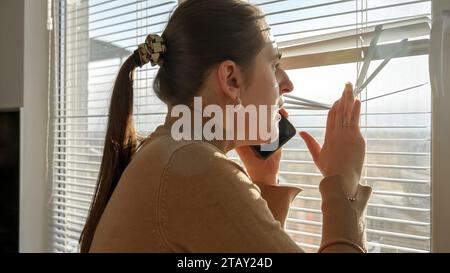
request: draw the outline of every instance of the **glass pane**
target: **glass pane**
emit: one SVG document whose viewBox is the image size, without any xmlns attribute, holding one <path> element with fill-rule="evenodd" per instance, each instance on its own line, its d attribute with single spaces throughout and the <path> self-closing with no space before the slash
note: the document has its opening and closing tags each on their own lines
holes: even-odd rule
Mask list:
<svg viewBox="0 0 450 273">
<path fill-rule="evenodd" d="M 79 237 L 85 222 L 92 195 L 94 191 L 102 154 L 110 98 L 116 75 L 121 65 L 148 33 L 160 33 L 165 25 L 170 13 L 176 5 L 177 1 L 151 1 L 129 0 L 118 1 L 88 0 L 59 1 L 60 22 L 59 43 L 61 67 L 59 77 L 61 85 L 55 97 L 54 137 L 53 192 L 53 208 L 52 221 L 53 227 L 52 242 L 55 251 L 77 252 Z M 154 95 L 152 88 L 153 80 L 156 69 L 149 67 L 137 71 L 134 83 L 134 111 L 137 130 L 143 134 L 150 132 L 162 121 L 167 107 Z"/>
<path fill-rule="evenodd" d="M 362 183 L 372 186 L 374 190 L 367 213 L 367 233 L 369 252 L 406 252 L 430 250 L 430 177 L 431 125 L 431 93 L 428 81 L 428 55 L 393 59 L 377 76 L 360 96 L 361 100 L 373 98 L 412 86 L 425 85 L 406 91 L 367 101 L 362 104 L 361 130 L 366 139 L 367 147 Z M 290 212 L 291 221 L 287 221 L 287 228 L 293 231 L 291 236 L 299 242 L 315 245 L 320 245 L 320 237 L 313 235 L 321 233 L 320 196 L 317 186 L 321 178 L 302 140 L 298 138 L 288 143 L 282 158 L 288 163 L 281 165 L 286 174 L 281 174 L 281 182 L 297 184 L 305 189 L 294 203 L 294 207 Z M 296 89 L 290 94 L 332 104 L 341 94 L 346 81 L 355 81 L 357 64 L 345 64 L 287 71 Z M 290 110 L 290 119 L 298 129 L 307 131 L 323 142 L 327 111 Z M 372 62 L 369 75 L 380 62 Z M 294 231 L 306 232 L 308 234 L 299 234 Z M 304 221 L 299 223 L 295 218 Z"/>
</svg>

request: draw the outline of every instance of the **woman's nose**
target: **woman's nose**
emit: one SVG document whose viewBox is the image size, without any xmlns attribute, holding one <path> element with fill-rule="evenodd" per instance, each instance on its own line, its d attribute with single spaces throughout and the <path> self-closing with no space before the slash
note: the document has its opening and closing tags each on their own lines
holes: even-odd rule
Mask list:
<svg viewBox="0 0 450 273">
<path fill-rule="evenodd" d="M 281 96 L 282 94 L 292 92 L 294 88 L 293 84 L 290 80 L 287 74 L 283 69 L 279 68 L 279 91 Z"/>
</svg>

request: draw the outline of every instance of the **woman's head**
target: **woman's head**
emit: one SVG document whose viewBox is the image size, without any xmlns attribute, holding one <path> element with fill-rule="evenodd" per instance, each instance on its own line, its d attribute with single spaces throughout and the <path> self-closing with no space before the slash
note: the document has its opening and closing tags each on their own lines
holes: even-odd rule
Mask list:
<svg viewBox="0 0 450 273">
<path fill-rule="evenodd" d="M 189 0 L 181 3 L 172 15 L 162 35 L 168 50 L 164 55 L 164 63 L 160 68 L 155 78 L 153 88 L 158 97 L 169 105 L 184 104 L 191 102 L 192 98 L 197 95 L 210 72 L 220 63 L 228 60 L 232 61 L 242 69 L 246 76 L 250 75 L 254 59 L 264 46 L 264 38 L 261 31 L 267 28 L 262 13 L 254 6 L 243 1 L 235 0 Z M 245 80 L 251 80 L 249 76 Z"/>
<path fill-rule="evenodd" d="M 278 60 L 276 44 L 271 41 L 268 26 L 261 11 L 256 7 L 240 0 L 188 0 L 181 3 L 171 16 L 162 36 L 167 50 L 162 57 L 163 61 L 154 80 L 153 88 L 157 96 L 170 107 L 180 104 L 192 106 L 194 96 L 202 96 L 204 105 L 215 104 L 223 107 L 227 104 L 233 104 L 238 97 L 243 105 L 273 105 L 278 103 L 279 93 L 292 91 L 292 85 L 285 73 L 276 67 Z M 114 86 L 109 112 L 109 116 L 102 161 L 98 178 L 96 190 L 87 221 L 80 239 L 82 252 L 88 252 L 98 222 L 109 199 L 123 172 L 137 148 L 138 142 L 133 123 L 133 84 L 131 76 L 136 66 L 132 55 L 121 67 Z"/>
<path fill-rule="evenodd" d="M 277 105 L 280 92 L 289 92 L 292 88 L 292 84 L 286 74 L 277 65 L 280 56 L 276 44 L 271 37 L 264 15 L 258 8 L 246 2 L 238 0 L 189 0 L 184 2 L 176 9 L 162 35 L 168 50 L 163 56 L 164 62 L 156 75 L 153 88 L 158 97 L 169 105 L 169 107 L 180 104 L 192 106 L 194 96 L 201 96 L 203 105 L 218 105 L 224 109 L 226 104 L 233 104 L 239 98 L 243 106 Z M 246 126 L 246 136 L 248 136 L 250 127 Z M 240 144 L 248 144 L 253 142 L 245 141 Z M 272 112 L 268 112 L 267 116 L 273 116 Z M 270 117 L 265 120 L 270 121 Z M 249 123 L 247 119 L 245 125 Z"/>
</svg>

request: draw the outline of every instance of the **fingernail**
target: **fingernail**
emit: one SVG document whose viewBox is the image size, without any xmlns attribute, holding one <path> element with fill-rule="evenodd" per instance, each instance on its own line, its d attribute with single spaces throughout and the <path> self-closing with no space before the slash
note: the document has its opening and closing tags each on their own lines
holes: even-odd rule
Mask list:
<svg viewBox="0 0 450 273">
<path fill-rule="evenodd" d="M 283 115 L 284 117 L 288 117 L 288 115 L 289 115 L 287 111 L 283 106 L 281 109 L 280 107 L 279 113 Z"/>
<path fill-rule="evenodd" d="M 352 84 L 348 82 L 347 84 L 346 82 L 345 91 L 349 96 L 353 94 L 353 91 Z"/>
</svg>

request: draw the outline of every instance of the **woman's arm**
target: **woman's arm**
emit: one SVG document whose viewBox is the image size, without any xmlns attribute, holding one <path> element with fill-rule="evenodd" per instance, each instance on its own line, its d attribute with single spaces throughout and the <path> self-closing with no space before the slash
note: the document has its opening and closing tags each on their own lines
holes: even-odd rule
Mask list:
<svg viewBox="0 0 450 273">
<path fill-rule="evenodd" d="M 359 130 L 360 101 L 354 99 L 351 84 L 347 84 L 341 99 L 334 104 L 328 115 L 326 132 L 324 144 L 322 148 L 314 138 L 304 131 L 299 135 L 304 139 L 318 168 L 325 177 L 319 186 L 322 197 L 323 227 L 323 236 L 320 252 L 341 251 L 345 252 L 354 251 L 360 252 L 365 249 L 364 212 L 371 193 L 371 187 L 359 185 L 365 149 L 365 144 Z M 281 157 L 281 148 L 267 160 L 262 160 L 256 157 L 248 147 L 237 147 L 237 151 L 251 178 L 261 189 L 262 193 L 275 217 L 283 224 L 288 211 L 290 197 L 289 190 L 278 191 L 275 185 Z M 282 115 L 287 116 L 287 112 L 283 111 Z M 274 194 L 278 198 L 273 198 Z"/>
<path fill-rule="evenodd" d="M 198 143 L 193 143 L 185 146 L 174 153 L 162 176 L 158 210 L 160 231 L 163 235 L 168 246 L 175 252 L 304 252 L 283 229 L 282 222 L 275 218 L 262 194 L 262 190 L 254 183 L 250 179 L 240 166 L 210 146 Z M 333 243 L 323 251 L 339 251 L 348 252 L 356 250 L 347 244 L 335 244 L 337 240 L 350 240 L 355 244 L 360 244 L 362 236 L 357 227 L 360 218 L 356 212 L 363 208 L 368 195 L 363 193 L 354 206 L 348 205 L 347 197 L 338 186 L 344 181 L 337 177 L 330 177 L 323 180 L 320 187 L 323 197 L 324 225 L 322 245 L 329 242 Z M 285 204 L 284 208 L 288 209 L 289 205 Z"/>
<path fill-rule="evenodd" d="M 342 176 L 330 176 L 322 180 L 319 186 L 320 192 L 322 196 L 322 211 L 323 215 L 322 236 L 321 247 L 318 252 L 351 252 L 366 252 L 365 223 L 365 211 L 372 191 L 371 187 L 358 184 L 356 193 L 353 197 L 348 197 L 343 188 L 346 182 Z"/>
<path fill-rule="evenodd" d="M 290 207 L 295 198 L 302 190 L 301 188 L 297 187 L 281 185 L 277 184 L 273 185 L 269 185 L 255 181 L 252 181 L 260 188 L 262 198 L 267 202 L 267 205 L 271 212 L 274 218 L 280 222 L 284 228 L 286 218 L 287 218 Z"/>
<path fill-rule="evenodd" d="M 284 230 L 280 222 L 275 218 L 262 194 L 261 189 L 253 183 L 239 165 L 209 145 L 197 143 L 187 145 L 175 152 L 165 170 L 161 184 L 161 193 L 159 211 L 161 232 L 166 239 L 167 245 L 175 252 L 263 252 L 267 253 L 276 252 L 304 252 Z"/>
<path fill-rule="evenodd" d="M 365 224 L 364 220 L 366 207 L 372 191 L 370 187 L 358 184 L 357 193 L 354 199 L 349 200 L 342 187 L 345 183 L 342 176 L 331 176 L 323 179 L 319 185 L 319 187 L 322 197 L 322 210 L 323 214 L 322 237 L 320 252 L 365 252 L 366 248 L 365 243 Z M 268 185 L 255 183 L 261 188 L 261 195 L 266 201 L 275 219 L 279 221 L 283 227 L 289 210 L 290 205 L 295 197 L 301 190 L 295 187 Z"/>
<path fill-rule="evenodd" d="M 328 114 L 326 130 L 324 143 L 322 147 L 312 136 L 305 132 L 301 132 L 300 136 L 304 139 L 316 165 L 325 177 L 319 187 L 322 197 L 323 229 L 321 251 L 347 251 L 350 246 L 359 252 L 365 249 L 365 231 L 364 212 L 371 194 L 371 187 L 359 185 L 365 153 L 365 142 L 360 132 L 359 124 L 360 110 L 360 101 L 354 99 L 352 85 L 347 83 L 341 99 L 336 102 Z"/>
</svg>

